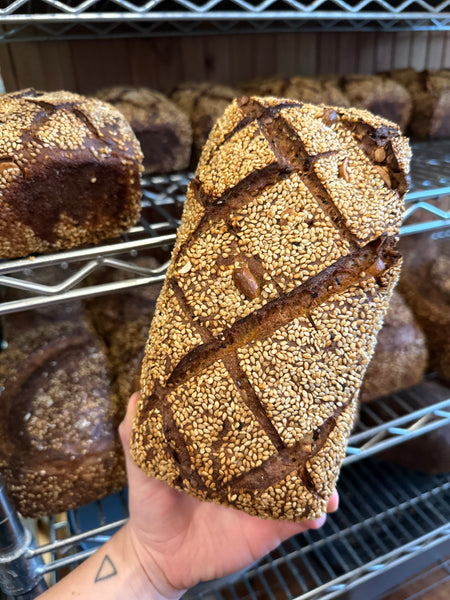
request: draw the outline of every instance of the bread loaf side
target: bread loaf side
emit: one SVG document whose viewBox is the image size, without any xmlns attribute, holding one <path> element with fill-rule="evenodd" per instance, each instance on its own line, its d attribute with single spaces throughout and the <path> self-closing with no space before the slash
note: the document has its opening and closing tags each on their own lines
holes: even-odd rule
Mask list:
<svg viewBox="0 0 450 600">
<path fill-rule="evenodd" d="M 135 462 L 146 472 L 198 498 L 232 506 L 255 516 L 295 520 L 322 515 L 336 482 L 354 417 L 359 389 L 402 262 L 395 249 L 403 208 L 410 151 L 397 126 L 362 110 L 321 107 L 288 100 L 242 97 L 232 103 L 215 125 L 202 154 L 195 179 L 189 187 L 183 217 L 164 287 L 158 300 L 142 367 L 141 394 L 130 448 Z"/>
<path fill-rule="evenodd" d="M 60 322 L 54 325 L 39 326 L 12 340 L 6 350 L 0 354 L 0 469 L 18 509 L 25 516 L 49 515 L 70 509 L 100 498 L 122 488 L 126 483 L 124 457 L 117 430 L 126 408 L 119 405 L 110 383 L 111 379 L 103 346 L 84 324 L 69 322 Z"/>
<path fill-rule="evenodd" d="M 115 106 L 124 116 L 130 124 L 139 141 L 144 156 L 143 163 L 146 174 L 170 172 L 187 168 L 189 164 L 192 142 L 192 133 L 191 126 L 188 116 L 164 95 L 158 91 L 142 87 L 129 87 L 121 86 L 101 90 L 97 93 L 97 97 Z"/>
<path fill-rule="evenodd" d="M 64 91 L 44 93 L 30 89 L 0 96 L 0 258 L 21 257 L 29 254 L 65 249 L 117 236 L 136 222 L 140 211 L 140 179 L 142 154 L 135 136 L 122 115 L 108 104 Z"/>
</svg>

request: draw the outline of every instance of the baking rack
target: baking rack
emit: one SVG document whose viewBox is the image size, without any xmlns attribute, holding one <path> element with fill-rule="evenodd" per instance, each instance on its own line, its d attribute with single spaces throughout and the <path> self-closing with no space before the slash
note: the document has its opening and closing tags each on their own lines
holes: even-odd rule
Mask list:
<svg viewBox="0 0 450 600">
<path fill-rule="evenodd" d="M 167 263 L 162 263 L 158 268 L 150 269 L 138 265 L 135 260 L 139 253 L 156 249 L 169 251 L 175 240 L 176 230 L 179 225 L 187 186 L 193 174 L 186 172 L 150 177 L 143 180 L 142 212 L 140 222 L 119 239 L 112 240 L 97 246 L 16 260 L 0 260 L 0 285 L 9 289 L 8 300 L 0 303 L 0 315 L 114 292 L 163 280 Z M 400 233 L 404 236 L 429 231 L 432 239 L 450 238 L 450 210 L 446 201 L 450 195 L 450 139 L 445 141 L 421 142 L 413 144 L 413 157 L 411 167 L 412 179 L 409 192 L 406 198 L 407 207 Z M 88 283 L 92 274 L 99 270 L 111 269 L 123 275 L 122 280 L 100 284 Z M 39 272 L 44 272 L 52 268 L 52 275 L 58 279 L 57 283 L 50 285 L 39 282 Z M 417 215 L 428 218 L 415 223 Z"/>
<path fill-rule="evenodd" d="M 4 25 L 0 35 L 4 41 L 17 41 L 64 38 L 141 37 L 163 35 L 197 34 L 310 30 L 357 31 L 371 30 L 392 31 L 445 30 L 450 29 L 450 2 L 446 0 L 437 1 L 397 0 L 316 0 L 312 2 L 301 2 L 297 0 L 155 0 L 71 0 L 16 0 L 12 2 L 0 2 L 0 22 Z"/>
<path fill-rule="evenodd" d="M 340 500 L 339 512 L 329 516 L 324 527 L 317 531 L 310 531 L 289 539 L 263 559 L 246 571 L 218 580 L 203 583 L 187 592 L 185 600 L 273 600 L 278 599 L 327 600 L 364 583 L 435 547 L 450 543 L 450 477 L 446 475 L 431 475 L 407 470 L 389 463 L 368 458 L 349 467 L 344 466 L 338 485 Z M 126 496 L 123 492 L 115 495 L 116 510 L 122 510 L 122 518 L 108 524 L 106 501 L 98 501 L 90 506 L 90 525 L 93 510 L 98 523 L 89 531 L 83 531 L 83 508 L 69 514 L 69 519 L 60 521 L 49 519 L 49 533 L 50 543 L 29 553 L 29 558 L 46 557 L 48 562 L 40 568 L 41 574 L 50 573 L 55 576 L 58 570 L 76 565 L 96 550 L 127 518 Z"/>
<path fill-rule="evenodd" d="M 390 447 L 450 424 L 450 389 L 430 376 L 418 386 L 362 406 L 359 422 L 350 438 L 339 484 L 341 508 L 319 532 L 308 532 L 285 542 L 277 550 L 245 572 L 231 578 L 207 583 L 187 592 L 189 597 L 201 600 L 226 600 L 331 599 L 384 573 L 429 550 L 450 542 L 450 480 L 448 476 L 429 476 L 379 462 L 373 456 Z M 162 250 L 168 255 L 175 238 L 187 186 L 192 173 L 179 173 L 148 178 L 143 181 L 143 208 L 140 223 L 120 238 L 94 247 L 0 263 L 0 286 L 8 289 L 8 300 L 0 303 L 0 315 L 76 299 L 101 295 L 162 280 L 166 266 L 164 261 L 155 269 L 143 269 L 135 259 L 143 252 Z M 21 549 L 13 561 L 18 561 L 25 581 L 38 586 L 19 598 L 35 598 L 45 575 L 53 582 L 92 553 L 127 519 L 126 491 L 57 517 L 49 517 L 43 522 L 49 542 L 33 548 L 27 530 L 36 531 L 37 521 L 27 521 Z M 450 214 L 447 209 L 450 196 L 450 141 L 413 144 L 412 178 L 401 235 L 424 233 L 435 239 L 450 238 Z M 88 278 L 98 269 L 113 269 L 115 282 L 95 285 Z M 39 282 L 39 275 L 48 269 L 61 274 L 61 281 L 54 286 Z M 2 569 L 9 569 L 11 556 L 0 553 L 0 588 L 2 580 Z M 12 512 L 9 516 L 14 525 L 16 517 Z M 425 397 L 429 400 L 426 408 L 421 400 Z M 86 509 L 89 513 L 88 525 L 85 518 Z"/>
</svg>

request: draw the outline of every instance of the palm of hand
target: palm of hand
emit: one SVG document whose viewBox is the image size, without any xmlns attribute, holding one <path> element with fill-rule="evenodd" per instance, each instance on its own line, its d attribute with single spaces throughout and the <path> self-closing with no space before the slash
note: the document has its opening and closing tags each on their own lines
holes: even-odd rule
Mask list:
<svg viewBox="0 0 450 600">
<path fill-rule="evenodd" d="M 297 523 L 259 519 L 237 510 L 207 502 L 201 502 L 155 479 L 150 479 L 133 463 L 127 450 L 127 467 L 130 486 L 130 520 L 128 526 L 142 565 L 151 579 L 156 578 L 163 581 L 164 593 L 169 596 L 171 591 L 189 588 L 199 582 L 221 577 L 244 568 L 274 548 L 284 539 L 313 527 L 317 528 L 323 523 L 324 517 L 316 521 L 305 521 Z M 129 439 L 131 431 L 130 406 L 126 418 L 121 427 L 121 435 L 125 446 Z M 337 509 L 337 494 L 330 498 L 329 511 Z"/>
</svg>

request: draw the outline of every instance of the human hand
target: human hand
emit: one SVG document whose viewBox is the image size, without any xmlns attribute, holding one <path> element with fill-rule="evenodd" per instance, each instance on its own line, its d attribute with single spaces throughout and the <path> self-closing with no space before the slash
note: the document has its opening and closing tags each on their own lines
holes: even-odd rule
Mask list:
<svg viewBox="0 0 450 600">
<path fill-rule="evenodd" d="M 134 416 L 139 395 L 135 393 L 130 399 L 126 416 L 120 427 L 120 433 L 126 456 L 129 486 L 129 502 L 130 518 L 124 530 L 145 575 L 160 594 L 168 598 L 178 598 L 184 590 L 200 582 L 225 576 L 248 566 L 269 552 L 285 539 L 308 529 L 317 529 L 325 522 L 325 515 L 315 521 L 307 520 L 297 523 L 284 521 L 264 520 L 234 509 L 209 502 L 202 502 L 184 493 L 173 489 L 163 482 L 146 476 L 132 461 L 129 451 L 129 444 Z M 328 512 L 336 511 L 338 504 L 338 497 L 336 491 L 329 499 Z"/>
</svg>

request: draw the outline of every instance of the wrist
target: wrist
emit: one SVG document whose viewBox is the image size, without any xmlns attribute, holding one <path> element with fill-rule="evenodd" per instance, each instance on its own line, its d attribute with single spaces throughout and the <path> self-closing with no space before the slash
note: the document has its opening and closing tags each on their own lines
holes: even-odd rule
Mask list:
<svg viewBox="0 0 450 600">
<path fill-rule="evenodd" d="M 123 559 L 135 565 L 134 571 L 136 590 L 137 595 L 131 597 L 141 600 L 141 598 L 148 598 L 154 600 L 176 600 L 183 595 L 186 589 L 178 589 L 172 585 L 150 551 L 146 548 L 142 547 L 134 533 L 132 528 L 127 522 L 118 533 L 122 535 L 123 539 L 122 543 L 125 555 Z M 147 596 L 138 595 L 146 592 Z"/>
</svg>

